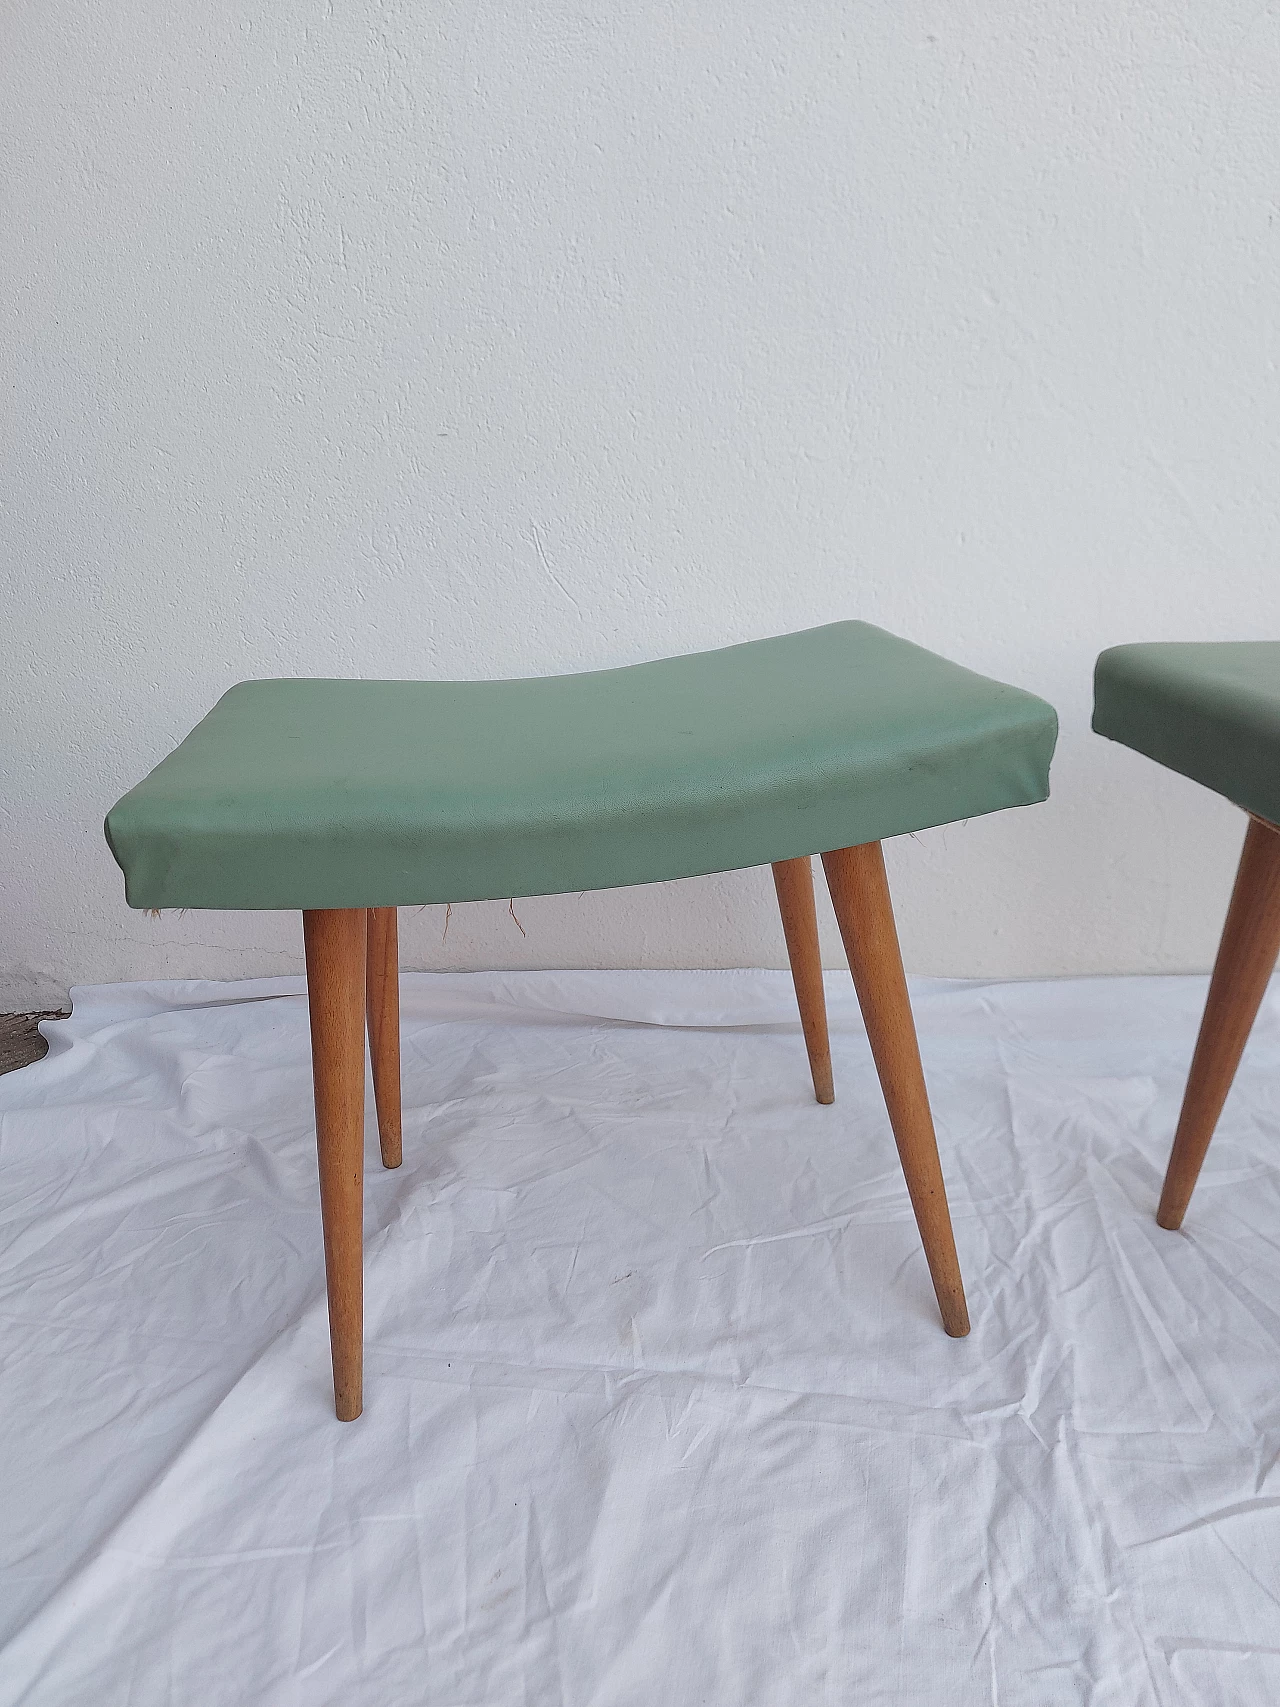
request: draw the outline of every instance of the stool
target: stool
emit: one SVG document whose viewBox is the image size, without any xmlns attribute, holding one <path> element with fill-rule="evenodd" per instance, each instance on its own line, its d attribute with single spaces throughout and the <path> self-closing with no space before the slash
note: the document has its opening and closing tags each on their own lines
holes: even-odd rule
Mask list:
<svg viewBox="0 0 1280 1707">
<path fill-rule="evenodd" d="M 1093 729 L 1218 792 L 1250 813 L 1244 845 L 1214 968 L 1157 1214 L 1161 1227 L 1179 1229 L 1280 949 L 1280 642 L 1193 642 L 1124 645 L 1101 653 L 1096 666 Z"/>
<path fill-rule="evenodd" d="M 364 1034 L 368 1030 L 383 1165 L 401 1162 L 396 907 L 582 891 L 772 864 L 816 1098 L 833 1097 L 810 856 L 820 851 L 946 1332 L 967 1333 L 967 1311 L 880 847 L 883 838 L 1044 799 L 1057 725 L 1052 707 L 863 623 L 848 622 L 712 652 L 599 672 L 521 681 L 422 682 L 286 679 L 236 685 L 170 756 L 110 811 L 105 830 L 134 908 L 301 909 L 308 981 L 320 1187 L 337 1416 L 349 1420 L 361 1413 Z"/>
</svg>

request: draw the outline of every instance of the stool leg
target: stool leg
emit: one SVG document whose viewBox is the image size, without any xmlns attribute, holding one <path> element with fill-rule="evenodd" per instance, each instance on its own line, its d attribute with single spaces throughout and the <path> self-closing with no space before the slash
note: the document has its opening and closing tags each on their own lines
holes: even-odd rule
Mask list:
<svg viewBox="0 0 1280 1707">
<path fill-rule="evenodd" d="M 396 907 L 368 909 L 368 940 L 366 986 L 366 1013 L 382 1161 L 385 1168 L 400 1167 L 402 1158 L 398 942 L 398 915 Z"/>
<path fill-rule="evenodd" d="M 364 1009 L 366 942 L 366 909 L 306 910 L 303 915 L 311 1031 L 318 1157 L 336 1413 L 339 1420 L 352 1421 L 362 1412 L 363 1271 L 362 1266 L 364 1078 Z"/>
<path fill-rule="evenodd" d="M 821 1105 L 834 1103 L 833 1079 L 817 924 L 811 858 L 803 857 L 773 863 L 772 870 L 816 1098 Z"/>
<path fill-rule="evenodd" d="M 1168 1229 L 1180 1228 L 1202 1164 L 1280 950 L 1280 828 L 1251 817 L 1212 976 L 1157 1215 L 1158 1224 Z"/>
<path fill-rule="evenodd" d="M 969 1319 L 950 1218 L 880 844 L 870 843 L 822 854 L 823 863 L 945 1329 L 954 1338 L 969 1333 Z"/>
</svg>

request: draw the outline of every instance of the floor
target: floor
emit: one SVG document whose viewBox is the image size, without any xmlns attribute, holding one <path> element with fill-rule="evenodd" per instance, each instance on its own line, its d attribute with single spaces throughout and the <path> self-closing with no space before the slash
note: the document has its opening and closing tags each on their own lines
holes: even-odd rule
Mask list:
<svg viewBox="0 0 1280 1707">
<path fill-rule="evenodd" d="M 38 1012 L 0 1014 L 0 1074 L 28 1065 L 44 1056 L 47 1050 L 47 1044 L 37 1028 L 41 1020 L 67 1017 L 64 1009 Z"/>
<path fill-rule="evenodd" d="M 828 979 L 837 1102 L 814 1103 L 792 993 L 784 974 L 412 974 L 403 979 L 405 1165 L 384 1172 L 366 1121 L 365 1415 L 345 1426 L 332 1417 L 305 999 L 299 980 L 133 985 L 81 990 L 43 1060 L 0 1080 L 0 1707 L 77 1707 L 85 1701 L 288 1707 L 624 1707 L 883 1703 L 885 1707 L 1275 1707 L 1280 1679 L 1280 983 L 1268 994 L 1182 1234 L 1156 1227 L 1155 1204 L 1207 981 L 1149 977 L 1010 984 L 916 981 L 912 990 L 974 1331 L 960 1342 L 943 1335 L 849 978 Z"/>
</svg>

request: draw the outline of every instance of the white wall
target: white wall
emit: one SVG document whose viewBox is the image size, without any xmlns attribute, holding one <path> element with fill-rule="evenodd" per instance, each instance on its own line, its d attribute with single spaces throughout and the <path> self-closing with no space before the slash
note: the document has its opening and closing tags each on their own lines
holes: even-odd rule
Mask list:
<svg viewBox="0 0 1280 1707">
<path fill-rule="evenodd" d="M 1102 645 L 1135 638 L 1279 636 L 1280 13 L 1253 0 L 1091 0 L 628 4 L 257 0 L 237 6 L 12 0 L 0 20 L 3 389 L 0 1007 L 53 1003 L 72 981 L 287 970 L 300 964 L 298 921 L 284 915 L 133 916 L 100 832 L 102 815 L 236 679 L 267 673 L 490 677 L 611 665 L 859 615 L 1049 697 L 1063 716 L 1051 805 L 927 834 L 891 852 L 909 967 L 990 975 L 1207 966 L 1242 826 L 1216 798 L 1087 733 L 1091 661 Z M 764 872 L 516 906 L 527 935 L 494 903 L 405 919 L 407 964 L 778 965 L 784 953 Z"/>
</svg>

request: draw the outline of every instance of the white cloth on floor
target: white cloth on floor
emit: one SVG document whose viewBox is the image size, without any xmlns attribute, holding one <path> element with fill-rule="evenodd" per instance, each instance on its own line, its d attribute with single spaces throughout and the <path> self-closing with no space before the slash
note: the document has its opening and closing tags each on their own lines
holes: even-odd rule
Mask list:
<svg viewBox="0 0 1280 1707">
<path fill-rule="evenodd" d="M 81 989 L 45 1060 L 0 1081 L 0 1703 L 109 1707 L 305 1707 L 869 1704 L 1137 1707 L 1274 1704 L 1280 1693 L 1280 991 L 1268 996 L 1181 1235 L 1152 1218 L 1206 986 L 1200 977 L 1022 983 L 915 981 L 913 995 L 974 1329 L 966 1341 L 944 1337 L 850 981 L 828 974 L 837 1104 L 814 1103 L 790 983 L 784 973 L 546 973 L 406 976 L 403 981 L 404 1167 L 385 1173 L 367 1120 L 365 1416 L 342 1426 L 332 1412 L 305 1001 L 299 979 Z"/>
</svg>

